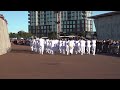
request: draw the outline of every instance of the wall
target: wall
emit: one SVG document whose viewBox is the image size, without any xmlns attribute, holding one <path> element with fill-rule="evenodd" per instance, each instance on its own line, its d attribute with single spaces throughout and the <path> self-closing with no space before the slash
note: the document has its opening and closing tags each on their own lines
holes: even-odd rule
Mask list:
<svg viewBox="0 0 120 90">
<path fill-rule="evenodd" d="M 0 17 L 0 55 L 7 53 L 11 48 L 11 45 L 8 32 L 7 24 L 4 19 Z"/>
<path fill-rule="evenodd" d="M 99 18 L 94 20 L 97 34 L 98 39 L 105 39 L 106 40 L 107 39 L 120 40 L 120 15 L 111 15 L 113 16 L 108 16 Z"/>
</svg>

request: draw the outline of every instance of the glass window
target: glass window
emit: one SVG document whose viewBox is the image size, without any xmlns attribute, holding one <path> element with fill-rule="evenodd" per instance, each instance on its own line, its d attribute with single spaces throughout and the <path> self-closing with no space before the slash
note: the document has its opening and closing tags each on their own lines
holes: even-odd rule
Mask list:
<svg viewBox="0 0 120 90">
<path fill-rule="evenodd" d="M 69 25 L 67 25 L 67 28 L 69 28 Z"/>
<path fill-rule="evenodd" d="M 73 25 L 73 28 L 75 28 L 75 25 Z"/>
<path fill-rule="evenodd" d="M 66 32 L 66 29 L 63 30 Z"/>
<path fill-rule="evenodd" d="M 66 21 L 64 21 L 64 24 L 66 24 Z"/>
<path fill-rule="evenodd" d="M 70 32 L 72 32 L 72 29 L 70 29 Z"/>
<path fill-rule="evenodd" d="M 41 26 L 41 29 L 43 29 L 43 26 Z"/>
<path fill-rule="evenodd" d="M 80 25 L 77 25 L 77 28 L 80 28 Z"/>
<path fill-rule="evenodd" d="M 75 21 L 73 21 L 73 24 L 75 24 Z"/>
<path fill-rule="evenodd" d="M 67 29 L 67 32 L 69 32 L 69 29 Z"/>
<path fill-rule="evenodd" d="M 70 28 L 72 28 L 72 25 L 70 25 Z"/>
<path fill-rule="evenodd" d="M 80 24 L 80 21 L 77 21 L 78 24 Z"/>
<path fill-rule="evenodd" d="M 70 21 L 70 24 L 72 24 L 72 21 Z"/>
<path fill-rule="evenodd" d="M 63 28 L 63 25 L 61 25 L 61 28 Z"/>
<path fill-rule="evenodd" d="M 49 26 L 47 26 L 47 29 L 49 29 Z"/>
<path fill-rule="evenodd" d="M 84 27 L 84 24 L 82 24 L 82 27 Z"/>
<path fill-rule="evenodd" d="M 82 20 L 82 23 L 84 23 L 84 20 Z"/>
<path fill-rule="evenodd" d="M 64 25 L 64 28 L 66 28 L 66 25 Z"/>
<path fill-rule="evenodd" d="M 67 21 L 67 24 L 69 24 L 69 21 Z"/>
<path fill-rule="evenodd" d="M 44 29 L 46 29 L 46 26 L 44 26 Z"/>
<path fill-rule="evenodd" d="M 35 33 L 35 30 L 33 30 L 33 33 Z"/>
</svg>

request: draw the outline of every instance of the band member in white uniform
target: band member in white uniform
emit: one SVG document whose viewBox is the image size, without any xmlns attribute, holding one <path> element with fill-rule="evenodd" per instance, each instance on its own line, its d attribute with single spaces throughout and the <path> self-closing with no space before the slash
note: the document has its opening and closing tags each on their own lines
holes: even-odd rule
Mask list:
<svg viewBox="0 0 120 90">
<path fill-rule="evenodd" d="M 82 39 L 81 42 L 81 55 L 85 54 L 85 40 Z"/>
<path fill-rule="evenodd" d="M 75 45 L 74 40 L 70 40 L 69 44 L 70 54 L 73 54 L 73 52 Z"/>
<path fill-rule="evenodd" d="M 66 43 L 66 50 L 68 56 L 69 54 L 69 40 L 67 38 Z"/>
<path fill-rule="evenodd" d="M 64 40 L 62 40 L 62 54 L 65 54 L 66 48 L 66 41 Z"/>
<path fill-rule="evenodd" d="M 90 54 L 91 42 L 89 39 L 86 41 L 87 46 L 86 44 L 86 48 L 87 54 Z"/>
<path fill-rule="evenodd" d="M 31 51 L 33 52 L 33 39 L 31 39 L 30 42 Z"/>
<path fill-rule="evenodd" d="M 45 43 L 44 39 L 40 38 L 40 49 L 39 47 L 40 54 L 42 54 L 43 56 L 44 50 L 44 43 Z"/>
<path fill-rule="evenodd" d="M 94 38 L 92 41 L 92 54 L 95 55 L 96 47 L 96 40 Z"/>
</svg>

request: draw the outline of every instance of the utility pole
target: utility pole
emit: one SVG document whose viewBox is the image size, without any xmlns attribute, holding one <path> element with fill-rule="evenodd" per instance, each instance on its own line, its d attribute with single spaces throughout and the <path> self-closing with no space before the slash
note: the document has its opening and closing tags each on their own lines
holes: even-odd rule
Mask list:
<svg viewBox="0 0 120 90">
<path fill-rule="evenodd" d="M 61 30 L 61 11 L 55 11 L 55 12 L 57 16 L 57 21 L 55 22 L 57 25 L 57 38 L 59 38 Z"/>
</svg>

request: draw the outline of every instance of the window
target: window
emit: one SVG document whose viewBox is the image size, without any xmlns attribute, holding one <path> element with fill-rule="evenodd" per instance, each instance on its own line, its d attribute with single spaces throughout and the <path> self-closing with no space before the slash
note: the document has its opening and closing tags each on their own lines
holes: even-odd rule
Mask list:
<svg viewBox="0 0 120 90">
<path fill-rule="evenodd" d="M 67 21 L 67 24 L 69 24 L 69 21 Z"/>
<path fill-rule="evenodd" d="M 46 29 L 46 26 L 44 26 L 44 29 Z"/>
<path fill-rule="evenodd" d="M 67 28 L 69 28 L 69 25 L 67 25 Z"/>
<path fill-rule="evenodd" d="M 73 25 L 73 28 L 75 28 L 75 25 Z"/>
<path fill-rule="evenodd" d="M 67 32 L 69 32 L 69 29 L 67 29 Z"/>
<path fill-rule="evenodd" d="M 44 30 L 44 33 L 46 33 L 46 30 Z"/>
<path fill-rule="evenodd" d="M 80 28 L 80 25 L 77 25 L 77 28 Z"/>
<path fill-rule="evenodd" d="M 84 23 L 84 20 L 82 20 L 82 23 Z"/>
<path fill-rule="evenodd" d="M 70 25 L 70 28 L 72 28 L 72 25 Z"/>
<path fill-rule="evenodd" d="M 66 29 L 63 30 L 66 32 Z"/>
<path fill-rule="evenodd" d="M 72 21 L 70 21 L 70 24 L 72 24 Z"/>
<path fill-rule="evenodd" d="M 63 28 L 63 25 L 61 25 L 61 28 Z"/>
<path fill-rule="evenodd" d="M 82 24 L 82 27 L 84 27 L 84 24 Z"/>
<path fill-rule="evenodd" d="M 73 24 L 75 24 L 75 21 L 73 21 Z"/>
<path fill-rule="evenodd" d="M 66 24 L 66 21 L 64 21 L 64 24 Z"/>
<path fill-rule="evenodd" d="M 43 29 L 43 26 L 41 26 L 41 29 Z"/>
<path fill-rule="evenodd" d="M 70 32 L 72 32 L 72 29 L 70 29 Z"/>
<path fill-rule="evenodd" d="M 64 25 L 64 28 L 66 28 L 66 25 Z"/>
<path fill-rule="evenodd" d="M 77 21 L 78 24 L 80 24 L 80 21 Z"/>
<path fill-rule="evenodd" d="M 79 29 L 76 30 L 79 31 L 80 31 L 80 27 Z"/>
<path fill-rule="evenodd" d="M 47 29 L 49 29 L 49 26 L 47 26 Z"/>
<path fill-rule="evenodd" d="M 33 30 L 33 33 L 35 33 L 35 30 Z"/>
</svg>

